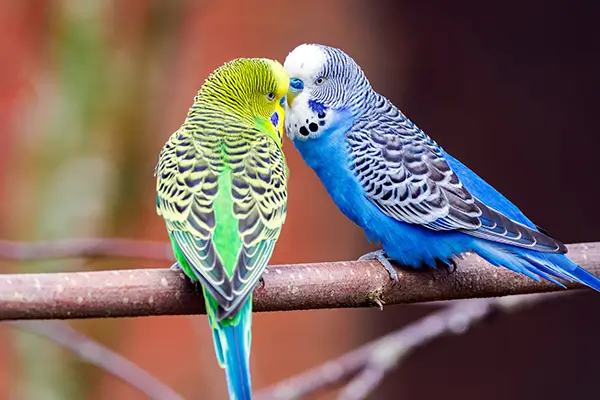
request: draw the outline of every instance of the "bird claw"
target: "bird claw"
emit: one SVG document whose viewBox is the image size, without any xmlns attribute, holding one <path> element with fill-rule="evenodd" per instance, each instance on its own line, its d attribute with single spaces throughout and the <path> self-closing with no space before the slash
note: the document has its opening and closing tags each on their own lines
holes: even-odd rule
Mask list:
<svg viewBox="0 0 600 400">
<path fill-rule="evenodd" d="M 260 285 L 259 290 L 261 290 L 265 288 L 265 281 L 263 277 L 261 277 L 263 276 L 259 277 L 258 281 Z"/>
<path fill-rule="evenodd" d="M 398 273 L 395 268 L 390 262 L 387 257 L 387 255 L 383 249 L 375 251 L 365 254 L 358 259 L 359 261 L 366 260 L 376 260 L 380 262 L 385 268 L 394 284 L 398 283 L 399 279 Z"/>
<path fill-rule="evenodd" d="M 181 267 L 178 262 L 176 262 L 169 268 L 172 270 L 176 271 L 180 271 L 181 269 Z"/>
<path fill-rule="evenodd" d="M 447 263 L 443 264 L 443 267 L 449 275 L 454 273 L 456 271 L 457 267 L 457 263 L 455 259 L 451 258 L 447 260 Z"/>
</svg>

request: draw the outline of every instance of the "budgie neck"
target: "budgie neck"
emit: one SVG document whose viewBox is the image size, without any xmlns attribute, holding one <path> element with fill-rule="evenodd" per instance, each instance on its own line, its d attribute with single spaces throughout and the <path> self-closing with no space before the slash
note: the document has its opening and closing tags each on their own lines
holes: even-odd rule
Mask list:
<svg viewBox="0 0 600 400">
<path fill-rule="evenodd" d="M 382 96 L 375 92 L 364 74 L 360 71 L 351 84 L 352 89 L 343 101 L 343 105 L 341 109 L 349 111 L 354 117 L 356 119 L 363 115 L 371 113 L 373 110 L 373 104 L 378 102 Z"/>
<path fill-rule="evenodd" d="M 336 108 L 345 111 L 349 111 L 354 117 L 355 124 L 360 124 L 366 120 L 372 120 L 383 117 L 401 120 L 405 120 L 412 124 L 393 103 L 384 96 L 376 92 L 372 87 L 368 79 L 358 65 L 353 65 L 356 70 L 352 76 L 354 77 L 348 86 L 352 88 L 342 102 L 344 106 Z"/>
<path fill-rule="evenodd" d="M 365 96 L 365 101 L 356 107 L 356 114 L 355 121 L 351 129 L 356 130 L 365 130 L 369 131 L 373 124 L 380 125 L 383 123 L 388 124 L 394 128 L 400 135 L 407 134 L 412 136 L 416 136 L 432 145 L 439 146 L 434 140 L 430 138 L 398 109 L 389 99 L 371 89 Z"/>
<path fill-rule="evenodd" d="M 386 97 L 376 92 L 369 86 L 367 90 L 360 96 L 359 101 L 354 102 L 357 104 L 350 104 L 357 121 L 358 119 L 372 117 L 378 114 L 385 114 L 397 109 Z"/>
<path fill-rule="evenodd" d="M 217 120 L 220 125 L 240 125 L 240 123 L 248 126 L 252 126 L 252 119 L 250 111 L 246 113 L 242 104 L 238 104 L 234 107 L 225 99 L 212 93 L 207 93 L 203 87 L 199 92 L 189 110 L 184 124 L 197 126 L 208 121 L 213 125 Z"/>
</svg>

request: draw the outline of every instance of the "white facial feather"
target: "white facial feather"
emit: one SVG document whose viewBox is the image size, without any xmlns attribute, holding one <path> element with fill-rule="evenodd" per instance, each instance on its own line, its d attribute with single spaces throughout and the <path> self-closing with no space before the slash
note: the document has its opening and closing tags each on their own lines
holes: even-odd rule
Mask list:
<svg viewBox="0 0 600 400">
<path fill-rule="evenodd" d="M 327 124 L 330 117 L 323 113 L 317 113 L 309 107 L 310 94 L 315 84 L 315 80 L 319 77 L 327 60 L 326 54 L 320 46 L 309 44 L 304 44 L 295 48 L 287 57 L 284 63 L 284 67 L 291 79 L 298 79 L 302 80 L 304 87 L 301 92 L 297 94 L 291 107 L 286 106 L 285 126 L 287 135 L 292 139 L 305 140 L 319 136 Z"/>
<path fill-rule="evenodd" d="M 302 92 L 295 100 L 291 108 L 286 105 L 285 121 L 284 123 L 287 136 L 293 140 L 297 139 L 302 140 L 306 140 L 317 137 L 322 133 L 323 129 L 331 118 L 330 116 L 325 113 L 321 115 L 309 108 L 308 101 L 308 96 L 306 92 Z"/>
</svg>

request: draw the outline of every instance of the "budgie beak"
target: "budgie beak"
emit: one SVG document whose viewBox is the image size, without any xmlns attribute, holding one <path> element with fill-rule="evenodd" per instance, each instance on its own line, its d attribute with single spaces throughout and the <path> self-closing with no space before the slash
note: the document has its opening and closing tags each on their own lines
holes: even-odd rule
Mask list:
<svg viewBox="0 0 600 400">
<path fill-rule="evenodd" d="M 303 81 L 297 78 L 292 78 L 291 80 L 290 78 L 290 83 L 287 95 L 287 104 L 289 108 L 290 108 L 298 94 L 300 94 L 304 88 L 304 84 Z"/>
<path fill-rule="evenodd" d="M 286 99 L 287 97 L 287 104 L 290 109 L 295 98 L 299 93 L 300 92 L 293 89 L 290 89 L 287 94 Z"/>
</svg>

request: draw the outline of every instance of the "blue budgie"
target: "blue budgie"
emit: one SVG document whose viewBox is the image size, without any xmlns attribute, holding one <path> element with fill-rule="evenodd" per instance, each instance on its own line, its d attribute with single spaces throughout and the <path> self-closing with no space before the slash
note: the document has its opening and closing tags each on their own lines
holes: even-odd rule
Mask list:
<svg viewBox="0 0 600 400">
<path fill-rule="evenodd" d="M 539 281 L 540 277 L 562 286 L 556 278 L 582 283 L 600 292 L 600 280 L 577 265 L 564 255 L 567 251 L 565 245 L 536 226 L 512 203 L 467 167 L 447 153 L 387 99 L 373 90 L 367 78 L 354 60 L 341 50 L 317 44 L 302 44 L 287 56 L 284 66 L 290 78 L 285 119 L 286 131 L 307 164 L 314 170 L 341 211 L 362 229 L 371 241 L 380 242 L 383 249 L 365 255 L 360 259 L 378 259 L 396 282 L 399 278 L 389 259 L 402 265 L 419 268 L 441 265 L 455 266 L 454 257 L 471 250 L 495 266 L 503 266 Z"/>
</svg>

